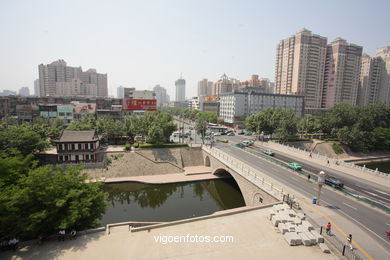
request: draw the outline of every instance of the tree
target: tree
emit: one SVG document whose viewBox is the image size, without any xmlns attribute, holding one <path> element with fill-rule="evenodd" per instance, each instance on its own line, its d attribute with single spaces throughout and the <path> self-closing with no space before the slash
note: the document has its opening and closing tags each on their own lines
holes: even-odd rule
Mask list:
<svg viewBox="0 0 390 260">
<path fill-rule="evenodd" d="M 204 143 L 205 134 L 206 132 L 208 123 L 206 119 L 201 117 L 200 117 L 196 120 L 195 127 L 197 134 L 200 134 L 202 138 L 202 143 Z"/>
<path fill-rule="evenodd" d="M 18 154 L 26 155 L 35 152 L 42 151 L 49 145 L 48 141 L 33 130 L 33 129 L 26 125 L 22 125 L 18 126 L 11 125 L 5 126 L 3 125 L 0 129 L 0 156 L 8 156 Z"/>
<path fill-rule="evenodd" d="M 155 124 L 154 124 L 148 129 L 147 140 L 150 143 L 156 143 L 158 144 L 164 142 L 165 136 L 164 138 L 164 133 L 163 129 L 159 126 Z"/>
<path fill-rule="evenodd" d="M 11 185 L 1 187 L 0 194 L 0 237 L 12 234 L 26 239 L 36 237 L 41 234 L 51 234 L 55 233 L 60 229 L 74 229 L 79 230 L 96 227 L 105 210 L 106 205 L 105 200 L 106 193 L 101 190 L 101 183 L 86 183 L 86 175 L 80 174 L 80 168 L 62 168 L 54 169 L 50 166 L 46 166 L 30 170 L 27 175 L 21 174 L 19 179 Z"/>
<path fill-rule="evenodd" d="M 276 132 L 280 141 L 283 142 L 287 141 L 289 137 L 296 134 L 297 132 L 297 126 L 298 120 L 296 115 L 292 110 L 280 109 L 279 109 L 274 111 L 274 113 L 272 117 L 271 124 L 276 128 Z"/>
<path fill-rule="evenodd" d="M 273 134 L 276 128 L 276 125 L 272 123 L 272 118 L 274 114 L 274 112 L 272 108 L 268 108 L 264 110 L 262 110 L 246 118 L 245 123 L 246 127 L 248 130 L 256 132 L 258 135 L 262 132 L 264 132 L 264 134 Z"/>
</svg>

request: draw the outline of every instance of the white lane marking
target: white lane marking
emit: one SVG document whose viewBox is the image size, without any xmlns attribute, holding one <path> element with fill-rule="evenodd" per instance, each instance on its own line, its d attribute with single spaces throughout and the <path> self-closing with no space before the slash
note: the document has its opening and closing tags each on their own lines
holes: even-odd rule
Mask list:
<svg viewBox="0 0 390 260">
<path fill-rule="evenodd" d="M 357 211 L 357 208 L 354 207 L 348 204 L 343 202 L 343 204 Z"/>
<path fill-rule="evenodd" d="M 379 196 L 377 194 L 370 192 L 366 190 L 361 190 L 364 191 L 366 193 L 367 193 L 373 196 Z"/>
<path fill-rule="evenodd" d="M 390 194 L 387 193 L 379 190 L 375 190 L 378 192 L 386 195 L 390 195 Z"/>
</svg>

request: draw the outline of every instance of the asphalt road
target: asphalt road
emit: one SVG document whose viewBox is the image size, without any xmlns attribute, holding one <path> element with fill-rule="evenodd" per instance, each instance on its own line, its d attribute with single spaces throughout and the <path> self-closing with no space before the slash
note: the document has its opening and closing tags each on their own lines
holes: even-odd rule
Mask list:
<svg viewBox="0 0 390 260">
<path fill-rule="evenodd" d="M 390 226 L 390 219 L 389 215 L 380 212 L 355 200 L 330 189 L 322 189 L 321 198 L 321 203 L 327 207 L 355 222 L 364 229 L 379 243 L 390 252 L 390 244 L 385 235 L 385 230 L 388 230 Z M 260 169 L 265 173 L 276 180 L 310 198 L 316 197 L 318 186 L 313 182 L 303 181 L 303 178 L 296 174 L 256 156 L 244 152 L 239 148 L 234 147 L 229 144 L 219 143 L 215 143 L 216 147 L 231 155 L 252 167 Z"/>
<path fill-rule="evenodd" d="M 325 169 L 326 173 L 330 176 L 336 177 L 338 179 L 343 182 L 345 187 L 353 190 L 353 192 L 358 194 L 358 195 L 366 197 L 378 202 L 390 208 L 390 193 L 386 188 L 367 181 L 359 179 L 336 170 L 328 168 Z M 295 162 L 302 166 L 304 170 L 316 175 L 322 170 L 324 170 L 323 168 L 316 166 L 295 158 L 292 158 L 288 155 L 277 152 L 274 157 L 284 162 Z M 259 152 L 269 148 L 265 147 L 259 148 L 258 146 L 249 148 Z"/>
</svg>

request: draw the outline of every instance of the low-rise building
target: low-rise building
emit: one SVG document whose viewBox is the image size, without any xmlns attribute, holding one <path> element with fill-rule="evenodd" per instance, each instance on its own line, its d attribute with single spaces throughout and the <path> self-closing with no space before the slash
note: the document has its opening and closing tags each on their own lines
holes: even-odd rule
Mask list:
<svg viewBox="0 0 390 260">
<path fill-rule="evenodd" d="M 200 103 L 198 97 L 193 97 L 188 103 L 188 108 L 192 110 L 199 110 L 200 108 Z"/>
<path fill-rule="evenodd" d="M 57 104 L 48 104 L 46 105 L 39 105 L 39 115 L 42 117 L 48 118 L 49 120 L 49 122 L 53 120 L 58 117 L 57 108 Z"/>
<path fill-rule="evenodd" d="M 70 131 L 64 130 L 61 135 L 59 139 L 55 141 L 57 152 L 57 163 L 68 163 L 91 162 L 96 162 L 102 159 L 99 152 L 100 142 L 99 136 L 97 134 L 94 130 L 82 131 Z"/>
<path fill-rule="evenodd" d="M 58 118 L 62 119 L 66 125 L 70 124 L 73 121 L 74 117 L 74 106 L 72 105 L 58 105 L 57 108 Z"/>
<path fill-rule="evenodd" d="M 236 90 L 231 93 L 227 93 L 219 95 L 220 109 L 219 116 L 222 117 L 225 123 L 236 124 L 244 121 L 245 117 L 249 116 L 267 108 L 278 109 L 280 108 L 285 109 L 290 109 L 295 112 L 299 117 L 303 116 L 304 110 L 304 96 L 294 95 L 287 95 L 263 93 L 250 90 L 245 91 L 243 90 Z"/>
<path fill-rule="evenodd" d="M 74 119 L 75 119 L 79 120 L 88 115 L 92 115 L 95 116 L 96 110 L 96 103 L 74 103 Z"/>
<path fill-rule="evenodd" d="M 27 122 L 29 123 L 33 122 L 34 118 L 37 118 L 35 117 L 39 116 L 39 107 L 34 105 L 17 105 L 16 108 L 16 110 L 18 121 L 19 124 Z"/>
</svg>

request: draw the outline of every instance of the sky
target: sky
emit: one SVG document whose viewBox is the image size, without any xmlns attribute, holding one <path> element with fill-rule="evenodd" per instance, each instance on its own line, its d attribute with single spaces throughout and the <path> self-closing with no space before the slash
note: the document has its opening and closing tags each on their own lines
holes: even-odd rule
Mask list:
<svg viewBox="0 0 390 260">
<path fill-rule="evenodd" d="M 64 59 L 69 66 L 77 67 L 81 66 L 84 70 L 94 68 L 100 73 L 107 73 L 109 94 L 116 96 L 117 86 L 134 87 L 139 90 L 151 89 L 158 84 L 166 88 L 174 101 L 174 83 L 181 75 L 186 81 L 186 98 L 197 96 L 197 82 L 204 78 L 216 82 L 224 72 L 229 76 L 243 81 L 249 79 L 253 73 L 274 81 L 276 46 L 281 40 L 294 34 L 305 27 L 316 34 L 327 37 L 329 42 L 340 36 L 349 42 L 363 46 L 363 52 L 374 56 L 376 48 L 390 45 L 390 1 L 386 0 L 293 0 L 264 1 L 240 0 L 141 0 L 137 1 L 105 0 L 67 0 L 63 1 L 51 0 L 0 0 L 0 91 L 4 89 L 17 90 L 23 86 L 28 86 L 33 94 L 33 81 L 38 78 L 38 64 L 47 64 L 59 59 Z"/>
</svg>

